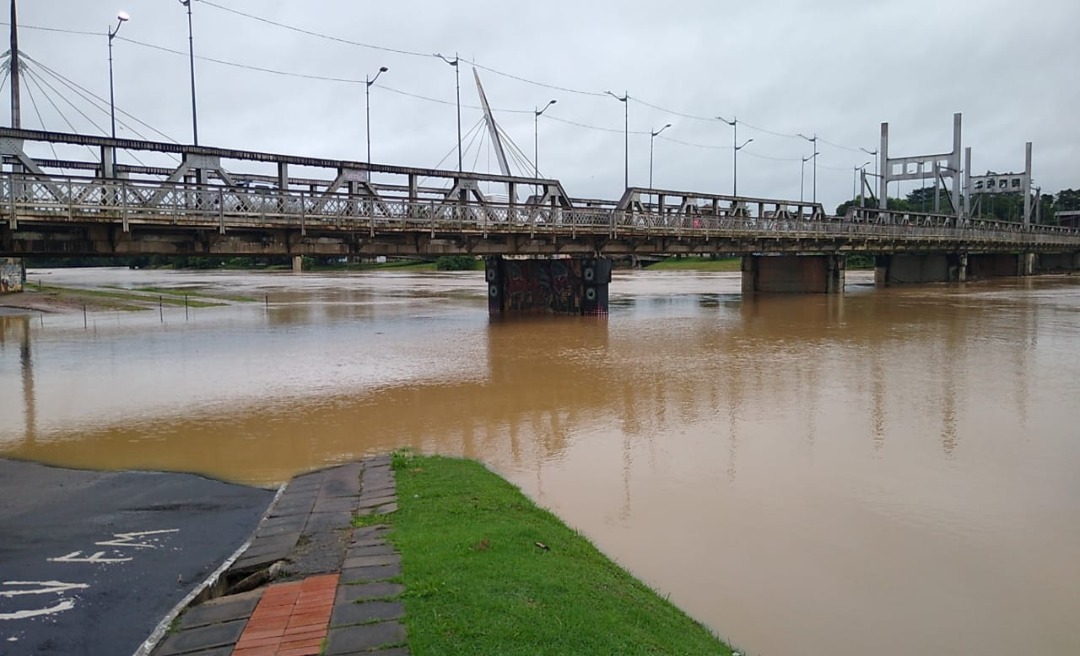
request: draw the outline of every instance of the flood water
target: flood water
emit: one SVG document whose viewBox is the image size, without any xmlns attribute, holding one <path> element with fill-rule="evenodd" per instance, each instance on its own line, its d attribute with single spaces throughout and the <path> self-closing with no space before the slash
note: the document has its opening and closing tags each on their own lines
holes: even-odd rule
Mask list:
<svg viewBox="0 0 1080 656">
<path fill-rule="evenodd" d="M 185 288 L 259 299 L 224 307 L 88 314 L 0 316 L 0 455 L 76 467 L 184 470 L 260 485 L 276 484 L 301 471 L 403 447 L 480 459 L 594 541 L 602 550 L 736 646 L 753 655 L 1080 654 L 1080 277 L 1047 277 L 875 290 L 867 273 L 849 272 L 845 296 L 740 297 L 738 273 L 616 272 L 609 317 L 488 318 L 482 273 L 267 274 L 105 270 L 32 271 L 29 278 L 55 284 Z"/>
</svg>

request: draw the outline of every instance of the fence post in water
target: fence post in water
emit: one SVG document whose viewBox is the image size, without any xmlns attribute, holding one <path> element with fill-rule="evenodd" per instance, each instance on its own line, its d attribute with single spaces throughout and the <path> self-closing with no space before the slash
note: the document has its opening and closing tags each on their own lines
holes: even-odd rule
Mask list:
<svg viewBox="0 0 1080 656">
<path fill-rule="evenodd" d="M 163 296 L 159 295 L 159 315 L 161 323 L 163 323 Z"/>
<path fill-rule="evenodd" d="M 268 293 L 265 297 L 265 307 L 268 312 L 269 306 L 269 300 Z"/>
<path fill-rule="evenodd" d="M 185 303 L 185 320 L 188 320 L 189 316 L 189 303 L 188 296 L 186 293 L 184 297 Z"/>
<path fill-rule="evenodd" d="M 86 306 L 84 303 L 82 306 L 84 318 L 84 329 L 88 328 L 87 321 L 87 317 Z"/>
</svg>

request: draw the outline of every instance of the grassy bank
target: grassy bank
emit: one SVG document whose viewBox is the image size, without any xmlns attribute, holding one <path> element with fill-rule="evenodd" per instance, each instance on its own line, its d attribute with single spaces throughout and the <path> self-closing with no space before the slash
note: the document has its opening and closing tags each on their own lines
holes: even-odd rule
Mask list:
<svg viewBox="0 0 1080 656">
<path fill-rule="evenodd" d="M 519 490 L 474 461 L 397 454 L 394 461 L 400 510 L 389 516 L 393 526 L 392 539 L 403 556 L 406 620 L 412 654 L 526 655 L 545 654 L 730 654 L 730 650 L 705 628 L 627 573 L 550 513 L 535 506 Z"/>
<path fill-rule="evenodd" d="M 740 257 L 721 258 L 695 257 L 670 257 L 648 266 L 648 270 L 686 270 L 709 271 L 740 271 Z"/>
</svg>

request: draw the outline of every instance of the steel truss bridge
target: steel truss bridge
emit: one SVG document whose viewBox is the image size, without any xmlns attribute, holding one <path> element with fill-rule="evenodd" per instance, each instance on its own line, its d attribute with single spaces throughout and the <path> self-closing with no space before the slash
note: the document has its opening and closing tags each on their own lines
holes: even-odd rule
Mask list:
<svg viewBox="0 0 1080 656">
<path fill-rule="evenodd" d="M 64 133 L 0 128 L 0 255 L 12 257 L 74 255 L 440 255 L 444 254 L 621 256 L 630 255 L 806 253 L 1080 253 L 1080 230 L 947 215 L 855 208 L 843 217 L 829 217 L 819 203 L 631 187 L 617 201 L 572 198 L 557 180 L 406 167 Z M 170 157 L 179 163 L 165 166 L 136 163 L 143 159 L 160 161 Z M 132 159 L 118 162 L 118 151 Z"/>
</svg>

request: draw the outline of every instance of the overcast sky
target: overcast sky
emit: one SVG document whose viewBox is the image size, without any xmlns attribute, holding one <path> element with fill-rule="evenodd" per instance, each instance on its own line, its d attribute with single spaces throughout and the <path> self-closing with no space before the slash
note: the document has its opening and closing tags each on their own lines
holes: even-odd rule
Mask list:
<svg viewBox="0 0 1080 656">
<path fill-rule="evenodd" d="M 196 71 L 200 144 L 354 160 L 365 160 L 365 76 L 390 67 L 371 89 L 372 160 L 383 163 L 452 169 L 457 165 L 454 69 L 430 54 L 441 52 L 499 71 L 479 70 L 497 121 L 532 162 L 535 107 L 558 100 L 539 120 L 540 172 L 557 178 L 574 197 L 617 198 L 623 190 L 624 105 L 603 92 L 629 93 L 629 177 L 631 185 L 646 186 L 649 178 L 650 131 L 672 123 L 654 142 L 654 187 L 722 193 L 732 191 L 732 128 L 714 117 L 738 118 L 738 141 L 754 140 L 738 153 L 739 195 L 798 199 L 802 158 L 813 154 L 813 145 L 794 134 L 818 135 L 817 197 L 830 211 L 852 195 L 853 169 L 873 158 L 858 149 L 877 150 L 881 122 L 890 122 L 890 155 L 903 156 L 949 152 L 953 112 L 963 112 L 963 145 L 972 147 L 975 173 L 1022 171 L 1025 140 L 1034 142 L 1034 179 L 1047 192 L 1080 187 L 1080 46 L 1080 4 L 1077 0 L 885 1 L 851 0 L 670 1 L 614 0 L 515 3 L 500 1 L 193 0 L 195 56 L 294 74 L 286 77 L 197 58 Z M 192 142 L 186 10 L 172 0 L 19 0 L 20 51 L 37 61 L 23 90 L 23 127 L 104 134 L 109 128 L 107 108 L 93 108 L 46 73 L 40 64 L 103 98 L 108 99 L 108 32 L 121 8 L 131 15 L 114 42 L 116 105 L 178 142 Z M 482 119 L 471 67 L 463 61 L 461 72 L 462 131 L 467 133 Z M 465 150 L 466 169 L 499 172 L 487 139 Z M 123 117 L 117 136 L 167 140 Z M 812 197 L 813 164 L 805 166 L 805 198 Z M 304 34 L 268 21 L 335 38 Z M 343 79 L 335 82 L 296 75 Z"/>
</svg>

